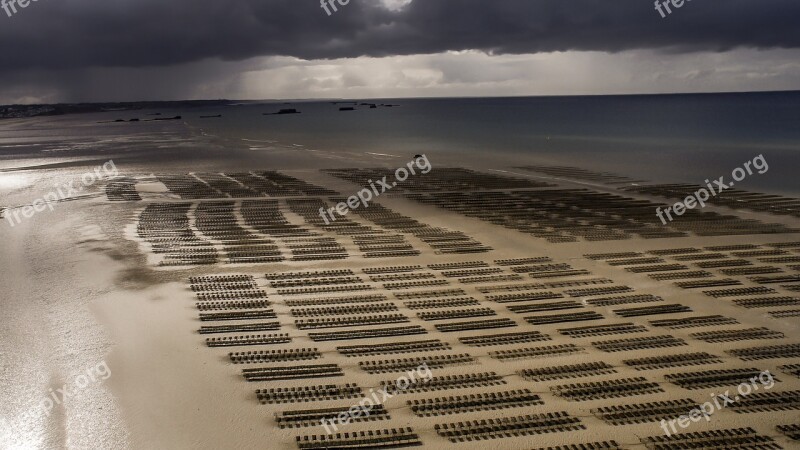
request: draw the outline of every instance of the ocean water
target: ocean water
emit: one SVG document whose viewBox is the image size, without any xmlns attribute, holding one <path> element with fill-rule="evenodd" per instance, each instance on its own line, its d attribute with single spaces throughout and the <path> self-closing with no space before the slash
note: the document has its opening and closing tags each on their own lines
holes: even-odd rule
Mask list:
<svg viewBox="0 0 800 450">
<path fill-rule="evenodd" d="M 324 150 L 311 168 L 369 165 L 377 161 L 370 153 L 395 155 L 398 161 L 410 160 L 415 154 L 425 153 L 434 164 L 507 169 L 526 164 L 557 164 L 610 172 L 650 181 L 701 183 L 706 179 L 729 178 L 732 170 L 762 154 L 769 165 L 768 173 L 750 176 L 736 186 L 744 189 L 800 196 L 797 172 L 800 167 L 800 92 L 777 93 L 563 97 L 422 99 L 380 99 L 365 102 L 398 106 L 372 108 L 358 105 L 355 111 L 340 112 L 339 108 L 350 104 L 329 101 L 249 102 L 225 107 L 177 110 L 111 112 L 30 119 L 4 127 L 0 134 L 0 168 L 48 164 L 54 169 L 73 160 L 116 160 L 126 173 L 239 170 L 256 168 L 292 169 L 309 165 L 308 153 L 293 150 Z M 180 114 L 184 122 L 97 123 L 122 118 L 151 118 L 154 111 L 166 116 Z M 263 115 L 284 108 L 297 108 L 301 115 Z M 200 142 L 215 142 L 215 151 L 203 147 Z M 199 118 L 220 113 L 220 118 Z M 393 158 L 385 158 L 385 164 L 393 164 Z"/>
<path fill-rule="evenodd" d="M 325 102 L 261 103 L 185 112 L 184 120 L 205 133 L 227 139 L 244 140 L 256 150 L 274 144 L 332 151 L 388 153 L 398 155 L 425 153 L 432 157 L 447 156 L 449 160 L 463 154 L 489 165 L 560 164 L 613 172 L 641 179 L 660 181 L 702 182 L 706 178 L 729 177 L 733 169 L 763 153 L 770 170 L 763 175 L 749 177 L 740 186 L 747 189 L 794 194 L 800 193 L 797 171 L 800 167 L 800 92 L 775 93 L 562 97 L 427 99 L 384 99 L 365 102 L 400 105 L 373 109 L 359 105 L 356 111 L 340 112 L 338 107 L 350 105 Z M 297 108 L 301 115 L 261 115 L 282 108 Z M 200 115 L 223 114 L 220 119 L 199 119 Z"/>
</svg>

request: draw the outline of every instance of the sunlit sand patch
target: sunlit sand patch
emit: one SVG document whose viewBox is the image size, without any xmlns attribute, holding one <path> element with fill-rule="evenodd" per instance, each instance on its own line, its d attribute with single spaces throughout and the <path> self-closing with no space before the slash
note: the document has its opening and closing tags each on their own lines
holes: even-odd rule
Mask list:
<svg viewBox="0 0 800 450">
<path fill-rule="evenodd" d="M 13 173 L 4 173 L 0 172 L 0 190 L 10 190 L 22 188 L 30 185 L 34 177 L 34 176 L 29 174 Z"/>
</svg>

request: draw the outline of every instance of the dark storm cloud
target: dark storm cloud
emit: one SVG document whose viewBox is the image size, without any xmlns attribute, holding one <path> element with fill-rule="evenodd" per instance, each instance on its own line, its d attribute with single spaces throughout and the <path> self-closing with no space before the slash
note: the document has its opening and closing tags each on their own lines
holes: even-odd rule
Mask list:
<svg viewBox="0 0 800 450">
<path fill-rule="evenodd" d="M 398 12 L 382 7 L 379 0 L 353 0 L 329 18 L 316 0 L 39 0 L 9 19 L 0 9 L 0 71 L 8 72 L 29 69 L 64 69 L 88 67 L 132 67 L 173 65 L 211 58 L 241 60 L 258 56 L 284 55 L 307 59 L 424 54 L 473 49 L 497 54 L 581 50 L 616 52 L 633 49 L 662 49 L 670 52 L 723 51 L 738 47 L 771 48 L 800 48 L 800 29 L 795 22 L 800 15 L 800 3 L 796 0 L 687 0 L 684 6 L 663 20 L 656 11 L 651 0 L 416 0 Z"/>
</svg>

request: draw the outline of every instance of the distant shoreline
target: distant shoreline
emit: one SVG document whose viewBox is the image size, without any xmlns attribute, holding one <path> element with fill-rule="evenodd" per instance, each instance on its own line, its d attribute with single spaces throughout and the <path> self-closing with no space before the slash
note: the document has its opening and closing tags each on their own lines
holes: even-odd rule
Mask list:
<svg viewBox="0 0 800 450">
<path fill-rule="evenodd" d="M 243 102 L 226 100 L 195 100 L 191 101 L 122 102 L 108 103 L 49 104 L 31 105 L 0 105 L 0 119 L 24 118 L 87 113 L 133 111 L 152 109 L 173 108 L 192 108 L 230 106 Z"/>
</svg>

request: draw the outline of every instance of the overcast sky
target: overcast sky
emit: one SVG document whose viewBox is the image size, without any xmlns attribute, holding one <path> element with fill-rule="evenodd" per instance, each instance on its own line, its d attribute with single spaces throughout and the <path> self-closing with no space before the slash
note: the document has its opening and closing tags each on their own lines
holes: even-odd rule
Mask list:
<svg viewBox="0 0 800 450">
<path fill-rule="evenodd" d="M 222 98 L 232 99 L 587 94 L 729 91 L 800 89 L 800 0 L 688 0 L 664 19 L 650 0 L 352 0 L 329 17 L 317 0 L 38 0 L 10 17 L 0 8 L 0 103 L 155 100 Z"/>
</svg>

